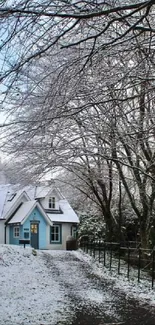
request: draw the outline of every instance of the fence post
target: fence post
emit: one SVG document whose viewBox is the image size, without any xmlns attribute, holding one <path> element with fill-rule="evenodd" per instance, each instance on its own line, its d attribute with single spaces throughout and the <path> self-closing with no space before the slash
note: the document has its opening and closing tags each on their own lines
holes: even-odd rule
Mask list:
<svg viewBox="0 0 155 325">
<path fill-rule="evenodd" d="M 96 255 L 95 253 L 95 249 L 96 247 L 95 242 L 94 240 L 93 247 L 93 255 L 94 259 Z"/>
<path fill-rule="evenodd" d="M 100 260 L 101 250 L 101 243 L 99 239 L 98 249 L 99 247 L 99 262 L 100 264 Z"/>
<path fill-rule="evenodd" d="M 138 282 L 140 282 L 140 274 L 141 260 L 141 248 L 139 248 L 139 252 L 138 265 Z"/>
<path fill-rule="evenodd" d="M 88 245 L 89 241 L 87 239 L 86 246 L 86 252 L 88 255 Z"/>
<path fill-rule="evenodd" d="M 106 243 L 104 241 L 104 266 L 106 266 Z"/>
<path fill-rule="evenodd" d="M 83 241 L 83 250 L 85 253 L 85 241 Z"/>
<path fill-rule="evenodd" d="M 155 262 L 155 250 L 153 246 L 152 262 L 152 290 L 154 286 L 154 278 L 155 264 L 154 266 Z"/>
<path fill-rule="evenodd" d="M 121 244 L 119 244 L 119 250 L 118 263 L 118 274 L 120 274 L 120 268 L 121 254 Z"/>
<path fill-rule="evenodd" d="M 91 239 L 89 245 L 90 249 L 90 253 L 89 253 L 91 257 L 92 255 L 92 244 Z"/>
<path fill-rule="evenodd" d="M 82 240 L 80 245 L 82 250 L 84 251 L 83 242 Z"/>
<path fill-rule="evenodd" d="M 112 244 L 110 244 L 110 269 L 111 271 L 112 259 Z"/>
<path fill-rule="evenodd" d="M 128 255 L 127 259 L 128 263 L 128 267 L 127 276 L 129 280 L 130 268 L 130 248 L 128 245 Z"/>
</svg>

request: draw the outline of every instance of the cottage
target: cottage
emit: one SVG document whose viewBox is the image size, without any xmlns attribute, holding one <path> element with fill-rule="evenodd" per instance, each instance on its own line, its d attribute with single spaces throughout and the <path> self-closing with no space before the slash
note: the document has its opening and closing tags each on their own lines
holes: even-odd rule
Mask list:
<svg viewBox="0 0 155 325">
<path fill-rule="evenodd" d="M 7 244 L 12 244 L 19 245 L 23 239 L 30 241 L 30 245 L 36 249 L 66 249 L 66 242 L 67 236 L 76 236 L 77 226 L 79 222 L 78 217 L 68 202 L 61 193 L 54 185 L 48 186 L 28 186 L 17 191 L 15 186 L 7 185 L 0 185 L 0 244 L 6 243 Z"/>
</svg>

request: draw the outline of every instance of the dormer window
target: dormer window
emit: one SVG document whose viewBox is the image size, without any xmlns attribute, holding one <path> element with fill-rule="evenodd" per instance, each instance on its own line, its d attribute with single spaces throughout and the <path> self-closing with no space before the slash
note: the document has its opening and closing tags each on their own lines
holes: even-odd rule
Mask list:
<svg viewBox="0 0 155 325">
<path fill-rule="evenodd" d="M 49 209 L 55 209 L 55 204 L 56 206 L 55 201 L 55 197 L 49 197 Z"/>
</svg>

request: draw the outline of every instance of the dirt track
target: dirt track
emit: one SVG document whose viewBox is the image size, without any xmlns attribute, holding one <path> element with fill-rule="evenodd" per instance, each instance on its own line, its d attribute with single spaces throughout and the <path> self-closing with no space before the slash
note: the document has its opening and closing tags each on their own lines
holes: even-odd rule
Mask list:
<svg viewBox="0 0 155 325">
<path fill-rule="evenodd" d="M 62 313 L 62 321 L 54 325 L 59 325 L 63 324 L 68 325 L 100 325 L 111 324 L 134 325 L 155 325 L 155 311 L 150 306 L 146 304 L 142 306 L 134 299 L 126 296 L 126 294 L 113 288 L 113 282 L 110 282 L 105 279 L 96 276 L 92 271 L 90 265 L 83 261 L 82 261 L 71 252 L 62 252 L 57 253 L 43 253 L 43 257 L 47 266 L 48 270 L 55 279 L 55 281 L 61 284 L 62 291 L 65 292 L 67 320 L 66 319 L 66 314 Z"/>
</svg>

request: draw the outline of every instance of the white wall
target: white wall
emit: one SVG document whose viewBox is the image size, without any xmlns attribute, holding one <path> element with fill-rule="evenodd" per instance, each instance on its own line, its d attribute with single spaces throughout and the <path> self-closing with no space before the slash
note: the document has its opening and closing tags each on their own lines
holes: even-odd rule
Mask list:
<svg viewBox="0 0 155 325">
<path fill-rule="evenodd" d="M 4 230 L 5 228 L 4 224 L 5 220 L 0 220 L 0 244 L 4 244 L 5 242 L 5 231 Z"/>
<path fill-rule="evenodd" d="M 59 199 L 55 192 L 53 191 L 49 196 L 42 199 L 40 199 L 40 203 L 41 203 L 44 209 L 49 209 L 49 197 L 55 197 L 55 209 L 58 210 L 59 208 Z M 51 210 L 53 210 L 52 208 Z"/>
<path fill-rule="evenodd" d="M 6 229 L 6 244 L 9 244 L 10 243 L 10 239 L 9 236 L 10 238 L 9 234 L 10 236 L 9 231 L 9 226 L 7 226 Z"/>
<path fill-rule="evenodd" d="M 67 236 L 70 236 L 71 234 L 71 230 L 72 224 L 70 223 L 62 223 L 62 244 L 50 244 L 50 225 L 48 228 L 47 233 L 48 231 L 47 237 L 48 241 L 47 245 L 47 249 L 56 250 L 66 250 L 66 244 Z"/>
</svg>

